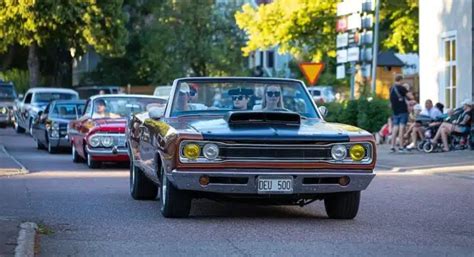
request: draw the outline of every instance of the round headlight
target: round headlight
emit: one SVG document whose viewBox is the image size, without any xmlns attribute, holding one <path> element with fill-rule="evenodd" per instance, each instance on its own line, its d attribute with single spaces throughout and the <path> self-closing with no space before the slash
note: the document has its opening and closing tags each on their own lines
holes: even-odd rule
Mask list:
<svg viewBox="0 0 474 257">
<path fill-rule="evenodd" d="M 59 124 L 57 122 L 53 122 L 52 125 L 52 129 L 55 130 L 59 130 Z"/>
<path fill-rule="evenodd" d="M 59 136 L 59 134 L 57 130 L 53 130 L 52 132 L 51 130 L 51 137 L 54 138 L 58 138 Z"/>
<path fill-rule="evenodd" d="M 360 144 L 356 144 L 352 146 L 351 145 L 349 152 L 351 159 L 355 161 L 359 161 L 363 159 L 365 156 L 366 152 L 365 148 L 361 145 Z"/>
<path fill-rule="evenodd" d="M 196 159 L 198 158 L 200 153 L 200 149 L 199 145 L 192 143 L 188 143 L 190 144 L 185 145 L 183 149 L 183 154 L 186 158 L 191 159 Z"/>
<path fill-rule="evenodd" d="M 219 147 L 215 144 L 205 144 L 203 148 L 203 155 L 208 159 L 213 160 L 217 158 L 219 154 Z"/>
<path fill-rule="evenodd" d="M 2 114 L 6 114 L 7 112 L 7 108 L 5 107 L 0 107 L 0 113 Z"/>
<path fill-rule="evenodd" d="M 103 136 L 105 137 L 101 137 L 101 144 L 105 147 L 112 147 L 114 142 L 112 137 L 108 136 Z"/>
<path fill-rule="evenodd" d="M 100 141 L 101 141 L 99 136 L 93 136 L 89 138 L 89 144 L 93 147 L 98 147 L 100 145 Z"/>
<path fill-rule="evenodd" d="M 331 150 L 332 159 L 333 158 L 336 160 L 344 160 L 347 155 L 347 150 L 345 145 L 334 145 Z"/>
</svg>

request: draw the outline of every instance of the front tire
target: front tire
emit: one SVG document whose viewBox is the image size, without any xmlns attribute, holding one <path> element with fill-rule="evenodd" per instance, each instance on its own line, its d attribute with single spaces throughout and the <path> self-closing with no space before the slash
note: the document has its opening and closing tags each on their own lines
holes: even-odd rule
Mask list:
<svg viewBox="0 0 474 257">
<path fill-rule="evenodd" d="M 152 200 L 156 198 L 158 192 L 158 188 L 156 184 L 155 184 L 150 180 L 146 177 L 142 170 L 135 165 L 133 160 L 131 158 L 130 163 L 130 193 L 133 199 L 138 200 Z"/>
<path fill-rule="evenodd" d="M 102 162 L 92 160 L 92 156 L 88 153 L 86 151 L 87 159 L 87 164 L 90 169 L 96 169 L 100 167 L 101 163 Z"/>
<path fill-rule="evenodd" d="M 427 153 L 430 153 L 434 151 L 435 147 L 435 145 L 434 144 L 430 142 L 426 142 L 423 146 L 423 151 Z"/>
<path fill-rule="evenodd" d="M 159 202 L 160 206 L 160 210 L 163 216 L 167 218 L 183 218 L 188 217 L 190 212 L 191 206 L 191 198 L 188 192 L 179 190 L 173 186 L 173 184 L 168 180 L 162 165 L 160 168 L 161 177 L 160 196 L 160 200 Z"/>
<path fill-rule="evenodd" d="M 355 192 L 349 192 L 333 193 L 328 195 L 324 200 L 326 211 L 330 219 L 354 219 L 358 212 L 360 200 L 360 190 Z"/>
<path fill-rule="evenodd" d="M 84 161 L 84 159 L 78 154 L 74 143 L 72 143 L 72 159 L 74 163 L 79 163 Z"/>
<path fill-rule="evenodd" d="M 47 149 L 50 154 L 54 154 L 58 152 L 58 148 L 51 145 L 51 143 L 48 139 L 48 145 Z"/>
<path fill-rule="evenodd" d="M 22 133 L 26 132 L 25 131 L 25 129 L 19 126 L 18 122 L 15 122 L 14 124 L 15 132 L 19 134 Z"/>
</svg>

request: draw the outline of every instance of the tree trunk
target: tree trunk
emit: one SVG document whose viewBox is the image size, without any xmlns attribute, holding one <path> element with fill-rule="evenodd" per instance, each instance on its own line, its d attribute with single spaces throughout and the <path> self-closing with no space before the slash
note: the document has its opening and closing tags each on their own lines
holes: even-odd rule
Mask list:
<svg viewBox="0 0 474 257">
<path fill-rule="evenodd" d="M 12 63 L 14 56 L 15 58 L 16 49 L 16 45 L 11 45 L 6 53 L 3 57 L 2 63 L 0 69 L 1 71 L 9 69 Z"/>
<path fill-rule="evenodd" d="M 36 87 L 39 83 L 40 69 L 40 65 L 38 55 L 38 48 L 36 44 L 37 43 L 32 43 L 29 47 L 28 59 L 27 64 L 28 62 L 29 77 L 30 87 Z"/>
</svg>

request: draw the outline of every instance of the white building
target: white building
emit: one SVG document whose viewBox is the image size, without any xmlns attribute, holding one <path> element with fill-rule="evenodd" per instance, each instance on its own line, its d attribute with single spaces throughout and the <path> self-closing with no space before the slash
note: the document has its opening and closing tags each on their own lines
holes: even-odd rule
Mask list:
<svg viewBox="0 0 474 257">
<path fill-rule="evenodd" d="M 420 102 L 428 99 L 445 104 L 446 108 L 452 108 L 459 107 L 461 102 L 466 98 L 473 99 L 474 90 L 473 81 L 474 68 L 473 63 L 474 52 L 473 45 L 473 0 L 419 0 L 419 17 L 420 31 L 419 38 L 420 70 Z"/>
</svg>

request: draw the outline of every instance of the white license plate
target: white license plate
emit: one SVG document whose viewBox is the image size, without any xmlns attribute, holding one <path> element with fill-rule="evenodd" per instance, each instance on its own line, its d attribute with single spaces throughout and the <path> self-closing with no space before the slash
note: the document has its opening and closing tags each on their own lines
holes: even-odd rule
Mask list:
<svg viewBox="0 0 474 257">
<path fill-rule="evenodd" d="M 293 180 L 291 177 L 283 178 L 272 178 L 258 177 L 257 182 L 258 193 L 292 193 L 293 191 Z"/>
</svg>

